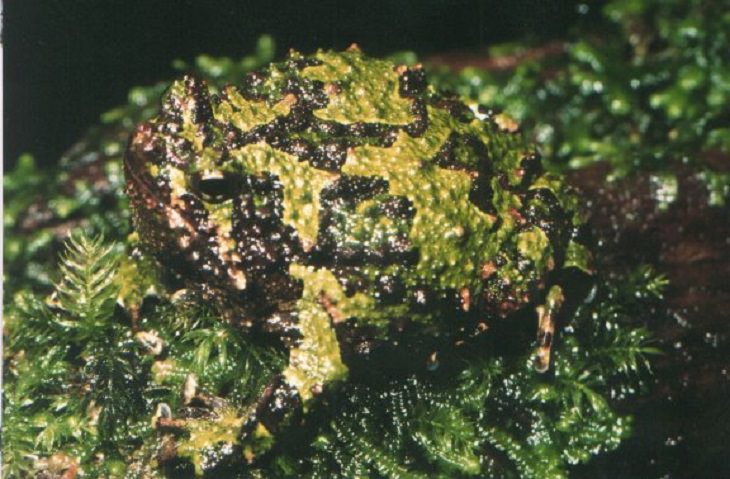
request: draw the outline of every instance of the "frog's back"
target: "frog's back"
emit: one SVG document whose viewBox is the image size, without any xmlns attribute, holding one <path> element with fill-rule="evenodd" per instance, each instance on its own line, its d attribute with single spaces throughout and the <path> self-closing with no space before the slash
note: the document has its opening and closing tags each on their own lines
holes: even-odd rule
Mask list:
<svg viewBox="0 0 730 479">
<path fill-rule="evenodd" d="M 344 52 L 319 52 L 309 58 L 293 53 L 288 60 L 247 76 L 242 84 L 211 92 L 204 83 L 189 77 L 172 85 L 165 98 L 159 118 L 139 128 L 131 142 L 126 164 L 130 194 L 140 237 L 158 257 L 175 258 L 172 267 L 228 306 L 255 317 L 297 308 L 297 301 L 317 302 L 337 323 L 352 318 L 370 325 L 385 325 L 389 318 L 411 315 L 428 317 L 429 303 L 455 303 L 462 311 L 505 315 L 534 300 L 552 270 L 563 267 L 574 232 L 574 202 L 556 179 L 542 172 L 538 155 L 523 140 L 513 120 L 485 109 L 467 106 L 458 99 L 440 94 L 427 84 L 422 69 L 368 58 L 355 48 Z"/>
</svg>

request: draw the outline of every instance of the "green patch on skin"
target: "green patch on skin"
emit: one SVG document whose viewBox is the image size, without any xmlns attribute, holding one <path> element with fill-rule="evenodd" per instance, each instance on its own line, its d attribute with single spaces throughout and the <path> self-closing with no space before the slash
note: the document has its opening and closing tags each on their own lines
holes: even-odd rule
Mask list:
<svg viewBox="0 0 730 479">
<path fill-rule="evenodd" d="M 331 271 L 298 264 L 292 264 L 289 271 L 292 276 L 303 281 L 304 289 L 302 297 L 298 302 L 299 326 L 302 339 L 299 345 L 291 350 L 289 364 L 283 373 L 289 383 L 296 387 L 303 401 L 313 398 L 312 390 L 330 382 L 344 379 L 348 371 L 341 358 L 340 346 L 332 323 L 354 321 L 379 328 L 381 333 L 385 335 L 390 320 L 394 317 L 401 317 L 408 312 L 406 304 L 384 307 L 377 304 L 374 295 L 360 292 L 348 297 L 339 281 Z"/>
<path fill-rule="evenodd" d="M 510 235 L 514 222 L 506 212 L 520 204 L 516 195 L 499 189 L 495 205 L 503 218 L 503 225 L 496 233 L 490 231 L 496 218 L 480 210 L 468 197 L 473 180 L 467 172 L 440 168 L 431 160 L 454 130 L 475 135 L 487 144 L 491 141 L 478 122 L 463 124 L 456 122 L 446 111 L 429 108 L 430 126 L 422 137 L 414 138 L 402 131 L 392 146 L 382 147 L 367 145 L 351 149 L 342 170 L 346 174 L 381 177 L 389 181 L 389 194 L 408 197 L 416 210 L 409 239 L 420 252 L 419 262 L 414 270 L 406 273 L 411 285 L 421 283 L 436 283 L 441 290 L 468 288 L 474 293 L 481 289 L 481 279 L 477 272 L 499 252 L 502 244 Z"/>
<path fill-rule="evenodd" d="M 178 134 L 183 138 L 190 141 L 196 151 L 202 151 L 204 147 L 204 137 L 197 125 L 193 122 L 194 106 L 187 93 L 184 81 L 180 80 L 173 82 L 163 99 L 163 103 L 172 102 L 176 101 L 180 103 L 182 118 L 182 131 Z"/>
<path fill-rule="evenodd" d="M 549 240 L 547 236 L 543 230 L 537 227 L 534 227 L 529 230 L 521 232 L 517 235 L 516 240 L 517 249 L 520 254 L 534 263 L 538 269 L 543 270 L 549 261 L 551 248 Z"/>
<path fill-rule="evenodd" d="M 204 467 L 206 460 L 206 450 L 215 453 L 215 449 L 231 445 L 238 444 L 238 436 L 245 421 L 245 416 L 241 416 L 235 409 L 227 407 L 217 411 L 215 418 L 188 419 L 185 423 L 185 429 L 189 432 L 189 436 L 178 443 L 177 450 L 179 457 L 190 459 L 194 467 L 197 476 L 202 476 L 204 472 Z"/>
<path fill-rule="evenodd" d="M 488 158 L 494 175 L 501 174 L 506 175 L 510 185 L 515 186 L 521 182 L 522 176 L 518 173 L 520 169 L 520 163 L 523 157 L 531 152 L 522 135 L 518 133 L 510 133 L 502 131 L 495 123 L 488 121 L 474 120 L 467 125 L 457 122 L 450 118 L 450 127 L 463 134 L 472 134 L 476 136 L 486 145 Z"/>
<path fill-rule="evenodd" d="M 232 223 L 232 201 L 229 200 L 221 203 L 204 202 L 210 218 L 219 229 L 219 234 L 226 235 L 230 234 Z"/>
<path fill-rule="evenodd" d="M 323 82 L 329 97 L 328 105 L 324 108 L 314 111 L 314 115 L 322 120 L 333 121 L 344 124 L 363 122 L 396 125 L 406 125 L 416 120 L 411 112 L 412 101 L 399 95 L 399 78 L 391 62 L 363 57 L 361 52 L 354 50 L 343 52 L 320 51 L 313 56 L 323 64 L 305 68 L 302 72 L 302 77 Z"/>
<path fill-rule="evenodd" d="M 189 188 L 187 176 L 184 171 L 166 164 L 163 168 L 163 175 L 168 179 L 171 192 L 171 196 L 179 198 L 189 190 Z"/>
<path fill-rule="evenodd" d="M 332 218 L 332 223 L 328 230 L 337 238 L 338 247 L 349 249 L 363 249 L 367 251 L 377 251 L 386 248 L 391 240 L 400 236 L 407 236 L 410 226 L 408 221 L 390 218 L 382 213 L 380 206 L 384 197 L 361 201 L 353 210 L 343 208 L 331 212 Z"/>
<path fill-rule="evenodd" d="M 301 342 L 296 347 L 291 349 L 289 364 L 283 373 L 288 383 L 296 387 L 303 401 L 307 401 L 313 397 L 313 390 L 333 381 L 346 378 L 348 370 L 341 358 L 339 344 L 332 323 L 331 313 L 326 310 L 321 298 L 325 296 L 346 319 L 350 309 L 371 308 L 372 298 L 357 293 L 353 298 L 346 298 L 343 290 L 332 272 L 324 269 L 317 270 L 313 268 L 293 263 L 290 267 L 290 274 L 304 282 L 304 289 L 302 297 L 298 302 L 299 318 L 299 326 L 302 337 Z"/>
<path fill-rule="evenodd" d="M 560 177 L 554 174 L 547 173 L 536 179 L 529 189 L 532 190 L 547 189 L 557 198 L 562 208 L 567 212 L 573 212 L 572 223 L 577 226 L 582 222 L 579 212 L 579 208 L 578 197 L 569 193 Z"/>
<path fill-rule="evenodd" d="M 260 175 L 266 173 L 276 174 L 283 187 L 283 222 L 296 230 L 305 247 L 310 247 L 316 243 L 319 225 L 320 193 L 325 186 L 335 180 L 338 175 L 317 169 L 304 162 L 299 161 L 297 157 L 273 148 L 265 143 L 255 143 L 230 152 L 234 167 L 239 168 L 243 173 Z"/>
<path fill-rule="evenodd" d="M 269 123 L 278 117 L 287 116 L 290 111 L 291 103 L 295 100 L 286 98 L 272 105 L 265 101 L 250 101 L 245 98 L 239 93 L 238 89 L 232 86 L 227 86 L 224 91 L 227 99 L 214 106 L 214 115 L 217 120 L 226 123 L 230 123 L 244 132 L 246 132 L 256 127 Z"/>
<path fill-rule="evenodd" d="M 156 165 L 153 163 L 149 163 L 146 165 L 148 173 L 153 177 L 158 177 L 160 173 L 160 169 L 158 165 Z"/>
<path fill-rule="evenodd" d="M 202 149 L 196 150 L 196 155 L 195 162 L 193 162 L 189 165 L 188 173 L 202 173 L 216 171 L 220 171 L 220 166 L 221 152 L 211 147 L 203 147 Z"/>
<path fill-rule="evenodd" d="M 553 285 L 550 289 L 546 297 L 545 305 L 552 314 L 558 311 L 564 300 L 564 296 L 562 288 L 558 285 Z"/>
<path fill-rule="evenodd" d="M 565 268 L 574 267 L 588 274 L 592 275 L 594 271 L 591 265 L 592 261 L 592 256 L 588 248 L 581 244 L 571 240 L 568 245 L 565 258 L 564 265 Z"/>
</svg>

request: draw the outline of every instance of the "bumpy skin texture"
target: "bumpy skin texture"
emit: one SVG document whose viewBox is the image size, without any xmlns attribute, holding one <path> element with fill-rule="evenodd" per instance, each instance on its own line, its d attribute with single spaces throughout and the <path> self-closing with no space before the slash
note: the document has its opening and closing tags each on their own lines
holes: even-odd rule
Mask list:
<svg viewBox="0 0 730 479">
<path fill-rule="evenodd" d="M 143 244 L 167 268 L 212 300 L 229 321 L 293 339 L 284 381 L 306 401 L 326 383 L 346 376 L 343 347 L 358 349 L 358 339 L 387 339 L 394 322 L 403 320 L 437 330 L 444 321 L 468 324 L 503 316 L 543 300 L 555 271 L 568 266 L 581 266 L 585 250 L 573 240 L 576 228 L 575 199 L 565 193 L 559 180 L 542 172 L 538 154 L 524 142 L 513 120 L 483 108 L 473 108 L 428 86 L 423 71 L 369 58 L 353 48 L 345 52 L 321 52 L 306 57 L 293 52 L 288 59 L 244 78 L 242 84 L 212 92 L 204 82 L 188 77 L 174 83 L 165 95 L 159 117 L 138 127 L 130 141 L 125 167 L 135 227 Z"/>
</svg>

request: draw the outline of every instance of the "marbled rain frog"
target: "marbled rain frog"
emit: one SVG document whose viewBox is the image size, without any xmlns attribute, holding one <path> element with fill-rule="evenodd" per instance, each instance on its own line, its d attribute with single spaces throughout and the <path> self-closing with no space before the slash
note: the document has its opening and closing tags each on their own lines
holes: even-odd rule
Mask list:
<svg viewBox="0 0 730 479">
<path fill-rule="evenodd" d="M 275 431 L 283 404 L 305 405 L 326 386 L 348 376 L 348 357 L 371 354 L 371 346 L 410 327 L 428 334 L 445 330 L 471 330 L 530 306 L 535 311 L 538 339 L 534 365 L 540 372 L 548 369 L 554 316 L 563 298 L 555 273 L 572 266 L 581 267 L 587 250 L 576 241 L 578 218 L 575 198 L 566 192 L 560 179 L 544 172 L 536 149 L 525 142 L 516 123 L 505 115 L 437 91 L 428 84 L 421 66 L 409 67 L 367 57 L 355 47 L 343 52 L 320 51 L 310 57 L 294 52 L 286 60 L 245 76 L 239 85 L 215 89 L 190 76 L 173 83 L 164 96 L 159 117 L 138 126 L 131 138 L 124 165 L 135 227 L 144 248 L 179 279 L 211 301 L 224 319 L 247 329 L 281 338 L 289 351 L 289 364 L 270 384 L 248 422 L 249 434 Z"/>
</svg>

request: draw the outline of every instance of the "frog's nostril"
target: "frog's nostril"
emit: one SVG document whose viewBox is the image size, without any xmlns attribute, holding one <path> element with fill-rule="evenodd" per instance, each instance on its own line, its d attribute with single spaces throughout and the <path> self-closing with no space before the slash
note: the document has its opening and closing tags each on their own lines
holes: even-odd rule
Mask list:
<svg viewBox="0 0 730 479">
<path fill-rule="evenodd" d="M 194 189 L 198 192 L 203 200 L 212 203 L 220 203 L 233 198 L 236 191 L 236 183 L 235 178 L 228 174 L 215 171 L 213 172 L 206 172 L 200 175 L 196 175 L 193 180 Z"/>
</svg>

